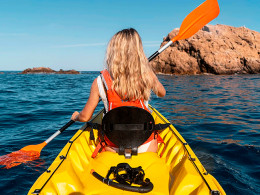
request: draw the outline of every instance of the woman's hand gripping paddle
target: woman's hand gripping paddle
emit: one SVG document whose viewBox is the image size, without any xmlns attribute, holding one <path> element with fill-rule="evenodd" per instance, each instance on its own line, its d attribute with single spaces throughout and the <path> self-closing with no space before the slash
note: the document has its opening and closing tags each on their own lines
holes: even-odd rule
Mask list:
<svg viewBox="0 0 260 195">
<path fill-rule="evenodd" d="M 26 163 L 26 162 L 35 160 L 39 158 L 40 156 L 41 150 L 51 141 L 57 136 L 74 123 L 76 121 L 70 120 L 69 122 L 62 127 L 51 136 L 45 141 L 37 145 L 29 145 L 24 147 L 18 151 L 13 152 L 9 154 L 2 156 L 0 156 L 0 165 L 5 166 L 2 168 L 8 169 L 21 164 L 22 163 Z"/>
<path fill-rule="evenodd" d="M 219 6 L 217 0 L 206 0 L 204 3 L 199 6 L 188 15 L 184 20 L 181 25 L 178 35 L 177 35 L 173 38 L 166 44 L 148 58 L 149 62 L 157 56 L 174 42 L 179 40 L 186 39 L 190 37 L 200 30 L 200 29 L 212 20 L 216 18 L 219 14 L 220 11 Z"/>
</svg>

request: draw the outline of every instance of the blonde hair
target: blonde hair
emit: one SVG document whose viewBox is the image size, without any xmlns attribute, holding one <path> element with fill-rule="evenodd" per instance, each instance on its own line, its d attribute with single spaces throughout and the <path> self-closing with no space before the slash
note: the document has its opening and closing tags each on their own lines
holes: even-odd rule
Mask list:
<svg viewBox="0 0 260 195">
<path fill-rule="evenodd" d="M 113 81 L 112 87 L 123 100 L 131 100 L 131 101 L 140 99 L 147 100 L 149 99 L 153 82 L 149 75 L 152 70 L 148 63 L 148 59 L 146 57 L 144 53 L 141 39 L 139 35 L 135 29 L 131 28 L 129 29 L 125 29 L 115 34 L 111 39 L 108 45 L 106 55 L 106 64 Z"/>
</svg>

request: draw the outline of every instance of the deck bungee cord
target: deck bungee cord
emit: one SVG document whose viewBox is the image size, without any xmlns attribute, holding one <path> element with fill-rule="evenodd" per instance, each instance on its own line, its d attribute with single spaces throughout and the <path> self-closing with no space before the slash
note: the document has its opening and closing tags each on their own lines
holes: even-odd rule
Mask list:
<svg viewBox="0 0 260 195">
<path fill-rule="evenodd" d="M 172 123 L 169 127 L 170 129 L 181 143 L 182 143 L 184 148 L 185 148 L 186 151 L 189 156 L 189 158 L 192 163 L 196 169 L 199 174 L 206 184 L 208 188 L 211 193 L 211 195 L 219 195 L 220 193 L 220 192 L 216 190 L 212 190 L 208 182 L 204 176 L 205 175 L 209 174 L 208 173 L 207 171 L 203 173 L 200 171 L 196 163 L 195 164 L 196 158 L 192 157 L 190 153 L 188 147 L 187 149 L 188 144 L 185 140 L 185 143 L 180 137 L 174 130 L 171 126 L 172 126 Z M 160 115 L 158 115 L 161 120 L 165 121 L 165 119 Z M 158 113 L 158 111 L 153 108 L 150 109 L 154 110 L 152 111 Z"/>
<path fill-rule="evenodd" d="M 58 166 L 57 167 L 54 171 L 46 170 L 46 172 L 51 174 L 49 178 L 46 181 L 41 187 L 41 188 L 33 190 L 35 191 L 31 193 L 34 194 L 39 194 L 41 191 L 52 177 L 64 161 L 66 159 L 71 147 L 72 147 L 73 142 L 85 131 L 83 129 L 82 131 L 74 140 L 70 140 L 69 143 L 70 145 L 66 153 L 66 155 L 63 155 L 59 156 L 60 160 L 61 160 Z"/>
</svg>

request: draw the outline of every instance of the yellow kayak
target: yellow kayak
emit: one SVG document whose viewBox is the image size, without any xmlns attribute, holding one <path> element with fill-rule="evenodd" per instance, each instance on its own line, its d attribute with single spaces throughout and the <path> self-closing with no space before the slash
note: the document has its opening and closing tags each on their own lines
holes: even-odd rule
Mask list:
<svg viewBox="0 0 260 195">
<path fill-rule="evenodd" d="M 185 195 L 189 194 L 222 195 L 226 194 L 223 189 L 215 178 L 207 172 L 197 157 L 183 138 L 175 128 L 171 125 L 164 130 L 159 132 L 165 144 L 159 144 L 158 153 L 149 152 L 141 153 L 128 159 L 121 155 L 107 151 L 99 153 L 94 160 L 91 156 L 99 142 L 97 138 L 98 132 L 94 129 L 95 140 L 90 139 L 90 130 L 85 124 L 68 142 L 48 169 L 38 178 L 31 188 L 28 194 L 39 194 L 52 195 L 56 194 L 87 195 L 109 194 L 113 195 L 122 194 L 140 194 L 137 192 L 132 192 L 115 188 L 103 183 L 92 175 L 92 170 L 105 177 L 111 167 L 123 163 L 127 163 L 132 167 L 136 167 L 141 166 L 145 173 L 145 178 L 149 178 L 153 185 L 153 190 L 144 194 L 149 195 Z M 160 123 L 162 124 L 169 123 L 167 119 L 162 116 L 157 110 L 149 105 L 156 124 Z M 102 124 L 103 110 L 102 110 L 94 116 L 91 122 Z"/>
</svg>

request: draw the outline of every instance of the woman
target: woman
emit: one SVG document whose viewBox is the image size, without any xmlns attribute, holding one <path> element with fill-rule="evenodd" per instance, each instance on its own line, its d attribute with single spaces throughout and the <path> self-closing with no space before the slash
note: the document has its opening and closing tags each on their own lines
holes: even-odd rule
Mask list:
<svg viewBox="0 0 260 195">
<path fill-rule="evenodd" d="M 144 53 L 141 38 L 135 29 L 131 28 L 120 31 L 113 36 L 108 45 L 106 55 L 106 60 L 107 70 L 101 72 L 101 76 L 95 79 L 92 85 L 89 98 L 84 108 L 80 113 L 76 111 L 73 113 L 71 119 L 75 121 L 86 122 L 90 120 L 99 101 L 99 98 L 102 98 L 107 112 L 108 111 L 118 106 L 131 105 L 141 107 L 147 110 L 148 105 L 147 103 L 150 97 L 151 90 L 153 90 L 158 97 L 165 97 L 166 92 L 163 86 L 159 81 L 149 64 L 147 59 Z M 147 144 L 142 151 L 143 152 L 151 151 L 156 153 L 158 145 L 156 138 Z M 106 150 L 115 152 L 115 150 L 110 147 L 106 147 Z M 138 153 L 142 150 L 138 148 Z"/>
</svg>

